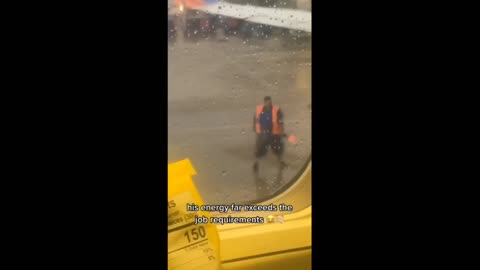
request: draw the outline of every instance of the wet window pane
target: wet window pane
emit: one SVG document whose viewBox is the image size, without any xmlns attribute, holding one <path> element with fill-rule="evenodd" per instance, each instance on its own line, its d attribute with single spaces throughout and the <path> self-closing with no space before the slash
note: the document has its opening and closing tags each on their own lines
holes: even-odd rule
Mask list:
<svg viewBox="0 0 480 270">
<path fill-rule="evenodd" d="M 168 76 L 168 161 L 173 162 L 185 158 L 190 158 L 198 173 L 195 182 L 206 203 L 216 204 L 241 203 L 265 199 L 292 182 L 305 166 L 310 157 L 311 141 L 311 39 L 308 33 L 269 26 L 226 17 L 217 16 L 186 9 L 177 13 L 171 12 L 169 19 Z M 279 140 L 269 136 L 262 137 L 260 145 L 268 147 L 266 155 L 258 159 L 258 176 L 254 170 L 258 139 L 255 129 L 256 106 L 264 103 L 264 96 L 270 96 L 273 104 L 278 104 L 282 115 L 286 136 Z M 282 165 L 275 152 L 280 146 L 283 150 Z"/>
</svg>

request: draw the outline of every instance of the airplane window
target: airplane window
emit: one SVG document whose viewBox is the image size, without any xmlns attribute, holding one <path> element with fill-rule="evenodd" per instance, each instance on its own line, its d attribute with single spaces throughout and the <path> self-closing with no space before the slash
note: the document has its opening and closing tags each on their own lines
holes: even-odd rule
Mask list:
<svg viewBox="0 0 480 270">
<path fill-rule="evenodd" d="M 311 147 L 311 33 L 289 26 L 297 23 L 293 18 L 289 24 L 278 26 L 274 24 L 287 23 L 281 18 L 266 17 L 272 22 L 264 22 L 262 18 L 252 21 L 217 14 L 213 11 L 207 12 L 185 1 L 169 1 L 168 41 L 168 161 L 173 162 L 186 158 L 190 159 L 197 172 L 194 181 L 205 202 L 209 204 L 222 204 L 254 202 L 266 200 L 294 183 L 310 159 Z M 268 14 L 268 9 L 300 9 L 295 3 L 304 1 L 281 1 L 265 0 L 247 1 L 235 0 L 234 5 L 252 4 L 262 8 L 262 12 Z M 284 20 L 295 17 L 289 14 Z M 202 0 L 206 3 L 215 2 L 210 0 Z"/>
</svg>

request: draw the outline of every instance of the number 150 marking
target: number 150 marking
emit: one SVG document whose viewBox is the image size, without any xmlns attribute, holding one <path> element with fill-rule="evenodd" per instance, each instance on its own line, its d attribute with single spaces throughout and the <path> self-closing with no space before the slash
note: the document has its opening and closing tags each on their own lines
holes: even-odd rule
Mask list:
<svg viewBox="0 0 480 270">
<path fill-rule="evenodd" d="M 190 242 L 193 240 L 197 240 L 200 238 L 205 238 L 206 235 L 205 230 L 203 226 L 200 226 L 197 231 L 197 228 L 194 228 L 190 230 L 187 230 L 184 234 L 185 238 L 186 236 L 189 243 Z"/>
</svg>

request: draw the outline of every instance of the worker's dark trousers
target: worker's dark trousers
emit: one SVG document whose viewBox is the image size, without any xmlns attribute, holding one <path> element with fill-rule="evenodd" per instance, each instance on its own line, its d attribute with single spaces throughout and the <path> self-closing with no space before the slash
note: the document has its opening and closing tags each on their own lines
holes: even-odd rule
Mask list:
<svg viewBox="0 0 480 270">
<path fill-rule="evenodd" d="M 257 134 L 256 146 L 255 157 L 258 158 L 265 156 L 269 147 L 270 147 L 272 151 L 276 156 L 281 157 L 283 153 L 284 147 L 282 140 L 282 137 L 278 135 L 264 134 Z"/>
</svg>

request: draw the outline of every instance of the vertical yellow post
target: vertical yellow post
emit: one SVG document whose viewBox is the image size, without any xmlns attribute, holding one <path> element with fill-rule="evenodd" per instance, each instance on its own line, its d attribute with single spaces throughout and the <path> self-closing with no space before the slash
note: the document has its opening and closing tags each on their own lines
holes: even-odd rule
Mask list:
<svg viewBox="0 0 480 270">
<path fill-rule="evenodd" d="M 218 232 L 215 224 L 210 224 L 210 216 L 208 212 L 203 212 L 200 208 L 204 203 L 192 180 L 192 176 L 196 174 L 195 170 L 189 160 L 185 159 L 168 165 L 168 269 L 183 270 L 197 269 L 214 270 L 220 269 L 219 244 Z M 199 218 L 208 222 L 200 223 L 196 222 Z M 198 211 L 190 211 L 196 206 L 198 207 Z M 190 206 L 189 210 L 186 206 Z"/>
</svg>

